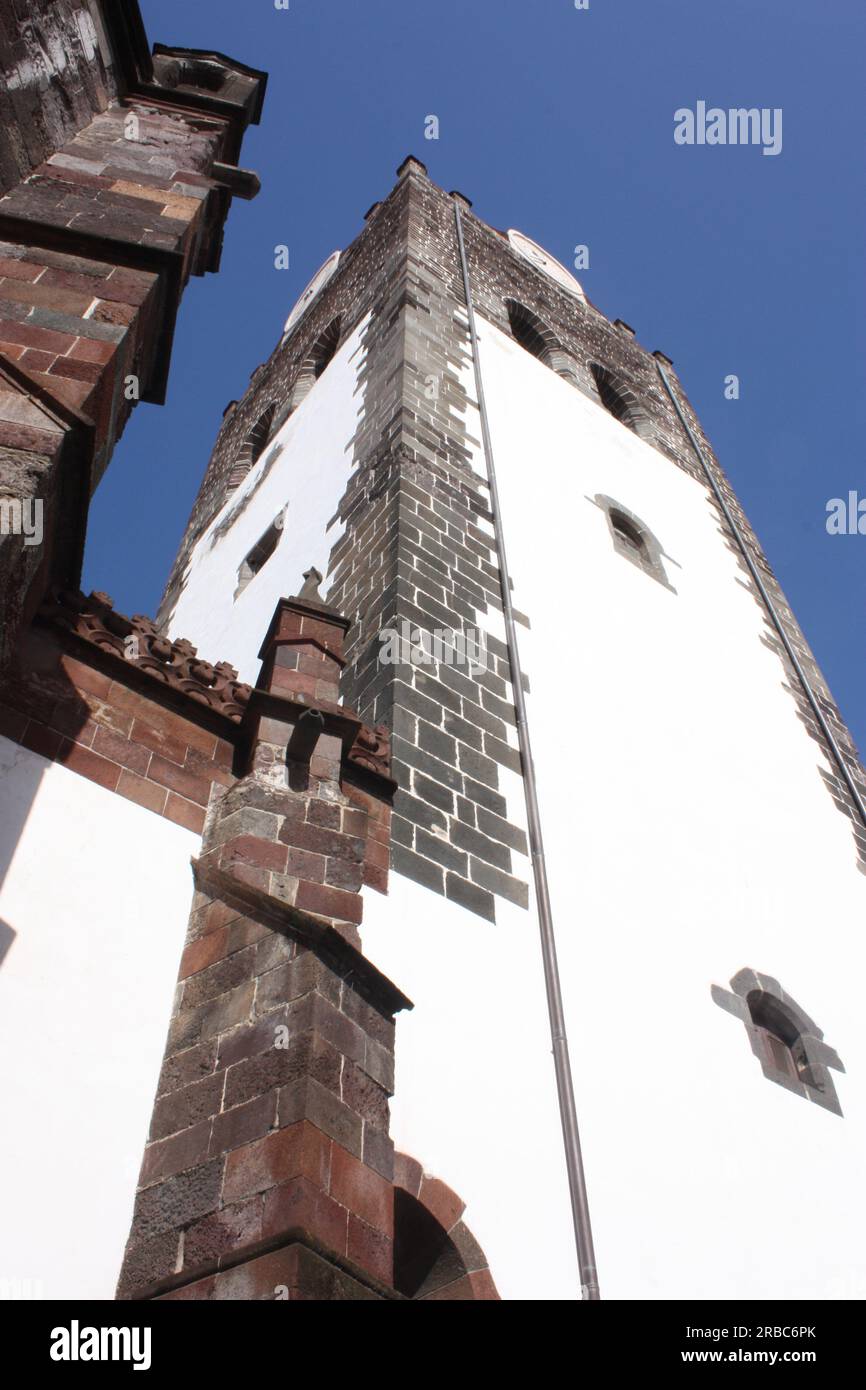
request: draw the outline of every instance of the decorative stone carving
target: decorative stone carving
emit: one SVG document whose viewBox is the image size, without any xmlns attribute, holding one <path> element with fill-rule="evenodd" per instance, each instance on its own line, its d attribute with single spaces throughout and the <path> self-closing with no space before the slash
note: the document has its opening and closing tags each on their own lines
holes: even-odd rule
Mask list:
<svg viewBox="0 0 866 1390">
<path fill-rule="evenodd" d="M 386 777 L 390 777 L 391 757 L 390 731 L 381 723 L 373 728 L 365 725 L 359 730 L 348 756 L 350 762 Z"/>
</svg>

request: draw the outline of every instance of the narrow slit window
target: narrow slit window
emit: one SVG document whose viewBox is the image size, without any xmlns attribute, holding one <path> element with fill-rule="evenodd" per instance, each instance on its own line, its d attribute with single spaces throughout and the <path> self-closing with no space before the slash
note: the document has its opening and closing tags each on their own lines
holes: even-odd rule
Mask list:
<svg viewBox="0 0 866 1390">
<path fill-rule="evenodd" d="M 245 558 L 240 567 L 238 574 L 238 584 L 234 596 L 236 600 L 252 580 L 262 569 L 277 549 L 284 525 L 284 513 L 280 513 Z"/>
</svg>

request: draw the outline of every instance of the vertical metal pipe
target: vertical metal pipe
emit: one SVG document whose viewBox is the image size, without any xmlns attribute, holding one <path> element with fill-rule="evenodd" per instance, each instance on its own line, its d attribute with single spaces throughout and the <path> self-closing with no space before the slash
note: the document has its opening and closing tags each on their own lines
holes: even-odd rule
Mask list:
<svg viewBox="0 0 866 1390">
<path fill-rule="evenodd" d="M 779 617 L 772 599 L 743 535 L 707 462 L 703 452 L 675 393 L 662 363 L 656 358 L 656 365 L 663 384 L 689 440 L 707 481 L 732 533 L 790 661 L 862 821 L 866 826 L 866 805 L 849 769 L 837 741 L 820 705 L 795 650 Z"/>
<path fill-rule="evenodd" d="M 581 1297 L 587 1301 L 598 1301 L 600 1297 L 579 1133 L 544 852 L 543 839 L 514 614 L 493 451 L 481 369 L 474 308 L 459 204 L 455 199 L 455 218 L 468 318 L 483 444 L 500 570 L 501 589 L 519 743 L 522 762 L 528 826 L 555 1071 L 581 1284 Z"/>
</svg>

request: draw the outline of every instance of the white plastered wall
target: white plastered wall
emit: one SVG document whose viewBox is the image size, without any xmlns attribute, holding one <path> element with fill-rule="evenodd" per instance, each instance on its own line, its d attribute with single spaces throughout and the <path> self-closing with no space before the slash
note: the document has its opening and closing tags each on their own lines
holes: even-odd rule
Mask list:
<svg viewBox="0 0 866 1390">
<path fill-rule="evenodd" d="M 346 340 L 314 387 L 271 440 L 241 485 L 233 492 L 194 547 L 185 584 L 170 620 L 170 636 L 192 640 L 204 660 L 230 662 L 238 669 L 241 679 L 254 684 L 259 668 L 258 652 L 279 599 L 300 592 L 304 574 L 312 565 L 325 577 L 330 553 L 343 531 L 342 522 L 333 520 L 352 468 L 352 444 L 363 402 L 357 380 L 363 361 L 364 319 Z M 243 561 L 284 508 L 284 523 L 278 546 L 269 560 L 235 600 L 239 572 Z"/>
<path fill-rule="evenodd" d="M 532 685 L 529 709 L 602 1296 L 615 1299 L 736 1298 L 862 1298 L 866 1292 L 866 1218 L 861 1193 L 866 1156 L 866 1042 L 862 1025 L 866 879 L 858 870 L 849 822 L 836 809 L 819 774 L 821 751 L 803 729 L 778 660 L 762 642 L 763 619 L 720 532 L 705 489 L 492 326 L 481 324 L 481 350 L 516 606 L 531 616 L 532 631 L 520 630 L 523 663 Z M 535 916 L 498 904 L 496 927 L 393 875 L 389 898 L 366 892 L 363 934 L 366 952 L 414 999 L 415 1011 L 399 1019 L 392 1135 L 467 1200 L 466 1220 L 484 1248 L 504 1298 L 572 1298 L 577 1290 Z M 741 1023 L 713 1003 L 710 991 L 746 966 L 776 977 L 838 1049 L 848 1075 L 834 1073 L 843 1119 L 765 1080 Z M 595 494 L 610 495 L 647 523 L 663 546 L 672 593 L 617 553 Z"/>
<path fill-rule="evenodd" d="M 4 1117 L 0 1170 L 0 1296 L 112 1300 L 129 1231 L 138 1174 L 150 1122 L 193 890 L 190 859 L 199 841 L 194 834 L 5 739 L 0 739 L 1 838 L 6 875 L 0 893 L 4 954 L 0 963 L 0 1110 Z"/>
</svg>

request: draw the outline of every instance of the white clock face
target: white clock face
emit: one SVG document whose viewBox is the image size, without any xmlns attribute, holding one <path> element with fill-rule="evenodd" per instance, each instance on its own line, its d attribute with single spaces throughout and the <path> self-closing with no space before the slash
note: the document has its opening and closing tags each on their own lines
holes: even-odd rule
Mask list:
<svg viewBox="0 0 866 1390">
<path fill-rule="evenodd" d="M 512 248 L 553 279 L 565 289 L 584 301 L 585 296 L 580 284 L 563 265 L 527 236 L 511 228 L 506 235 Z"/>
<path fill-rule="evenodd" d="M 307 286 L 293 308 L 285 324 L 283 337 L 287 336 L 312 302 L 324 287 L 336 270 L 342 253 L 338 250 L 334 252 L 316 273 Z"/>
</svg>

